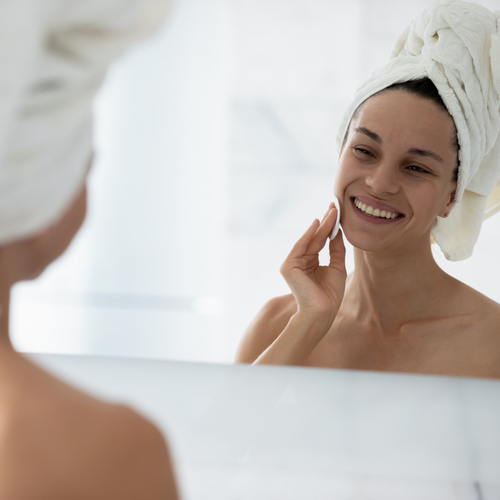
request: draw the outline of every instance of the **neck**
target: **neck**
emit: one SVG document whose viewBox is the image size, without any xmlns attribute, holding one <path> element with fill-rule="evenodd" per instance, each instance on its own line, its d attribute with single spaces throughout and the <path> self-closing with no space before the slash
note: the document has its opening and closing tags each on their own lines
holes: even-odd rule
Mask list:
<svg viewBox="0 0 500 500">
<path fill-rule="evenodd" d="M 0 282 L 0 354 L 6 352 L 11 352 L 13 349 L 10 339 L 9 332 L 9 317 L 10 295 L 10 286 L 4 286 Z"/>
<path fill-rule="evenodd" d="M 355 270 L 348 279 L 343 307 L 344 313 L 363 323 L 387 333 L 399 330 L 406 323 L 427 319 L 438 313 L 441 301 L 445 294 L 451 278 L 435 263 L 429 244 L 416 245 L 410 249 L 400 250 L 388 253 L 367 252 L 354 248 Z"/>
</svg>

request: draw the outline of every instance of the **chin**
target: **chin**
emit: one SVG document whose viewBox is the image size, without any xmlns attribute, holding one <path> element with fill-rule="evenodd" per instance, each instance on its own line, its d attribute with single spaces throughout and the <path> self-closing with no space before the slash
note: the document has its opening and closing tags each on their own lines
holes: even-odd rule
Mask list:
<svg viewBox="0 0 500 500">
<path fill-rule="evenodd" d="M 356 228 L 349 227 L 349 223 L 342 227 L 343 233 L 348 242 L 355 248 L 365 252 L 385 254 L 399 255 L 403 254 L 407 256 L 416 253 L 424 252 L 426 248 L 430 248 L 430 231 L 424 232 L 413 238 L 408 235 L 400 235 L 396 238 L 388 237 L 384 238 Z"/>
<path fill-rule="evenodd" d="M 342 227 L 343 233 L 348 242 L 355 248 L 364 251 L 371 252 L 375 252 L 382 251 L 387 249 L 387 244 L 384 244 L 380 239 L 361 231 L 353 231 Z"/>
<path fill-rule="evenodd" d="M 363 229 L 359 227 L 359 223 L 355 218 L 353 221 L 351 214 L 345 215 L 341 221 L 341 225 L 343 233 L 348 242 L 355 248 L 369 252 L 378 251 L 387 246 L 387 241 L 383 242 L 381 237 L 375 233 Z"/>
</svg>

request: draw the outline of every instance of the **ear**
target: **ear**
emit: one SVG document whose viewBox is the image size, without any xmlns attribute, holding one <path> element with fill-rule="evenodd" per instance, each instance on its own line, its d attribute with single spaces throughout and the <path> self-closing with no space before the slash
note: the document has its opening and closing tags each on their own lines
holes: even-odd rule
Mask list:
<svg viewBox="0 0 500 500">
<path fill-rule="evenodd" d="M 456 193 L 457 187 L 455 182 L 454 185 L 453 189 L 449 194 L 448 200 L 439 213 L 438 216 L 444 218 L 448 216 L 456 202 Z"/>
</svg>

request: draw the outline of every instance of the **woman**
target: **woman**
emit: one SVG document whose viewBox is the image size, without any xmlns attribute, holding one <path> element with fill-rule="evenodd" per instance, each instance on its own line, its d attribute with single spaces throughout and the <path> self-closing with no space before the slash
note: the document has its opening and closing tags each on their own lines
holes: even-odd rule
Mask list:
<svg viewBox="0 0 500 500">
<path fill-rule="evenodd" d="M 56 500 L 77 499 L 88 500 L 117 498 L 134 500 L 140 498 L 164 500 L 177 498 L 171 462 L 163 436 L 153 424 L 128 407 L 99 400 L 71 387 L 43 370 L 15 351 L 10 342 L 8 329 L 10 288 L 18 281 L 35 278 L 65 250 L 83 222 L 86 209 L 86 189 L 84 185 L 63 215 L 49 227 L 35 235 L 4 245 L 0 248 L 0 301 L 2 313 L 0 317 L 0 412 L 2 420 L 0 431 L 0 499 L 5 500 L 49 498 Z"/>
<path fill-rule="evenodd" d="M 270 300 L 248 328 L 238 350 L 237 361 L 468 376 L 500 377 L 500 305 L 443 272 L 432 259 L 431 232 L 449 258 L 456 260 L 470 255 L 484 214 L 486 198 L 498 180 L 499 140 L 500 47 L 494 39 L 500 30 L 500 13 L 494 14 L 479 6 L 455 0 L 439 1 L 421 15 L 398 40 L 391 64 L 378 71 L 360 90 L 345 117 L 339 133 L 340 155 L 334 191 L 341 204 L 341 223 L 346 237 L 354 246 L 355 270 L 347 277 L 344 264 L 344 249 L 341 232 L 330 242 L 330 265 L 319 266 L 318 256 L 335 224 L 336 208 L 331 204 L 321 223 L 316 219 L 292 250 L 280 269 L 293 294 Z M 488 186 L 489 192 L 481 191 L 479 184 Z M 480 25 L 483 31 L 471 42 Z"/>
<path fill-rule="evenodd" d="M 130 408 L 96 399 L 60 381 L 15 351 L 9 339 L 10 290 L 15 283 L 36 277 L 64 252 L 83 222 L 86 211 L 86 179 L 92 155 L 91 132 L 93 96 L 98 90 L 108 64 L 132 41 L 159 24 L 161 10 L 166 11 L 167 2 L 152 0 L 80 2 L 53 0 L 41 3 L 23 0 L 0 5 L 0 85 L 2 92 L 0 99 L 0 467 L 0 499 L 103 500 L 178 499 L 170 458 L 165 440 L 155 425 Z"/>
</svg>

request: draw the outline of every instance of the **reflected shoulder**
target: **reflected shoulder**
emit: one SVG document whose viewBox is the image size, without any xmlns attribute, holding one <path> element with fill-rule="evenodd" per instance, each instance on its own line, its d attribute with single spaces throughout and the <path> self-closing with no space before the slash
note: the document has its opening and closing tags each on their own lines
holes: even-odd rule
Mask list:
<svg viewBox="0 0 500 500">
<path fill-rule="evenodd" d="M 238 347 L 235 361 L 241 363 L 253 363 L 276 339 L 287 325 L 289 320 L 297 310 L 296 302 L 292 294 L 281 296 L 273 298 L 266 302 L 252 321 L 246 330 Z"/>
<path fill-rule="evenodd" d="M 276 316 L 287 315 L 292 316 L 297 310 L 296 301 L 292 294 L 288 294 L 281 296 L 275 297 L 269 300 L 261 309 L 261 313 L 266 315 L 275 317 Z"/>
<path fill-rule="evenodd" d="M 460 316 L 460 311 L 470 311 L 469 317 L 469 321 L 465 322 L 467 334 L 478 343 L 475 351 L 480 353 L 484 359 L 483 364 L 493 367 L 497 376 L 500 377 L 500 342 L 500 304 L 487 296 L 467 285 L 461 283 L 461 288 L 463 292 L 456 311 L 458 319 Z"/>
<path fill-rule="evenodd" d="M 493 333 L 500 343 L 500 304 L 497 302 L 483 295 L 484 299 L 481 309 L 481 321 L 490 332 Z"/>
<path fill-rule="evenodd" d="M 496 327 L 500 326 L 498 322 L 500 319 L 500 304 L 494 300 L 475 289 L 462 283 L 460 284 L 465 290 L 464 298 L 462 306 L 465 310 L 466 305 L 473 308 L 477 317 L 480 322 L 490 323 Z"/>
<path fill-rule="evenodd" d="M 480 376 L 499 379 L 500 377 L 500 304 L 489 298 L 481 294 L 481 298 L 478 301 L 479 305 L 474 326 L 470 329 L 471 337 L 476 340 L 476 345 L 472 352 L 475 353 L 481 367 Z"/>
</svg>

